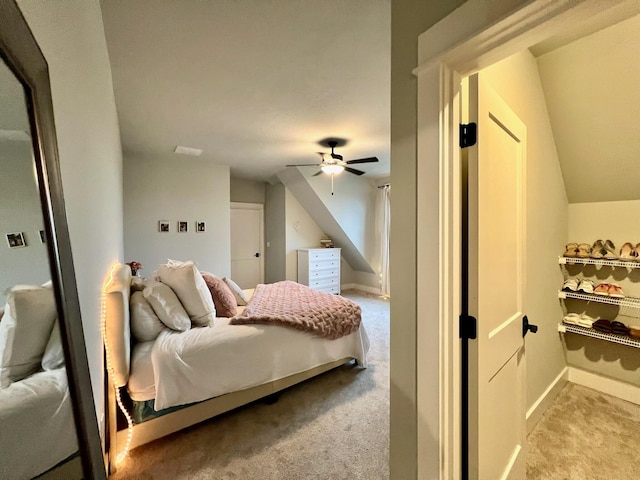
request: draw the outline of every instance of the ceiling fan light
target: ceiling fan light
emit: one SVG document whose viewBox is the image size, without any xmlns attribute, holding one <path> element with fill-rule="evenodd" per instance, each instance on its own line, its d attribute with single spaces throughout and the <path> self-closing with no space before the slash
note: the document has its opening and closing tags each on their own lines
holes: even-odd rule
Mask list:
<svg viewBox="0 0 640 480">
<path fill-rule="evenodd" d="M 323 172 L 327 174 L 337 174 L 341 173 L 344 169 L 344 166 L 335 164 L 330 164 L 326 165 L 323 165 L 320 167 Z"/>
</svg>

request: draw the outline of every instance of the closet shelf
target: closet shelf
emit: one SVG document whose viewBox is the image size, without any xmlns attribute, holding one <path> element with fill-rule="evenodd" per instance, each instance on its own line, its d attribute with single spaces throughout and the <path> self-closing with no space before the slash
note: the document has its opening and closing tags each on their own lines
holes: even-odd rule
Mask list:
<svg viewBox="0 0 640 480">
<path fill-rule="evenodd" d="M 640 308 L 640 298 L 628 297 L 620 298 L 607 296 L 603 295 L 587 294 L 575 292 L 559 291 L 558 294 L 558 298 L 562 299 L 571 298 L 590 302 L 594 302 L 621 306 L 635 308 Z"/>
<path fill-rule="evenodd" d="M 617 260 L 600 259 L 569 257 L 560 256 L 557 262 L 561 265 L 571 264 L 569 265 L 594 265 L 601 266 L 618 267 L 630 269 L 640 269 L 640 262 L 625 261 Z"/>
<path fill-rule="evenodd" d="M 563 323 L 558 323 L 558 331 L 564 333 L 572 333 L 608 341 L 636 348 L 640 348 L 640 340 L 629 336 L 604 333 L 598 331 L 591 328 L 584 327 Z"/>
</svg>

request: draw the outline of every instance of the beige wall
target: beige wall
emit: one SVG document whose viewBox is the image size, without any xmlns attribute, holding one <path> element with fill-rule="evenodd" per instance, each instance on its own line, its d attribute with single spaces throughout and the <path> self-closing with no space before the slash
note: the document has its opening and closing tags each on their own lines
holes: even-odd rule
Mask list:
<svg viewBox="0 0 640 480">
<path fill-rule="evenodd" d="M 394 0 L 391 5 L 392 26 L 391 41 L 391 170 L 393 197 L 391 208 L 392 225 L 390 254 L 391 290 L 394 296 L 391 303 L 390 416 L 390 479 L 417 479 L 417 459 L 419 454 L 431 468 L 421 478 L 438 478 L 440 454 L 437 442 L 429 446 L 428 451 L 417 451 L 416 368 L 416 259 L 417 249 L 416 240 L 417 108 L 417 81 L 411 70 L 417 66 L 418 36 L 462 4 L 464 0 Z M 436 379 L 439 374 L 437 365 L 431 373 Z M 430 422 L 438 423 L 437 413 Z"/>
<path fill-rule="evenodd" d="M 557 298 L 557 290 L 562 281 L 562 275 L 556 259 L 563 250 L 568 234 L 568 203 L 546 105 L 535 58 L 527 50 L 502 61 L 482 71 L 493 87 L 510 106 L 527 127 L 527 146 L 526 199 L 527 215 L 525 312 L 531 322 L 539 326 L 538 334 L 528 334 L 525 340 L 527 372 L 527 408 L 531 407 L 545 391 L 565 366 L 561 343 L 558 338 L 557 324 L 562 317 Z"/>
<path fill-rule="evenodd" d="M 122 160 L 118 122 L 111 78 L 111 71 L 105 39 L 100 6 L 97 0 L 73 0 L 62 2 L 44 2 L 36 0 L 18 0 L 20 7 L 49 65 L 53 105 L 64 194 L 89 366 L 98 419 L 104 421 L 104 387 L 103 348 L 100 323 L 102 286 L 113 263 L 123 259 L 122 192 Z"/>
<path fill-rule="evenodd" d="M 621 246 L 627 241 L 635 245 L 640 241 L 640 222 L 633 220 L 640 217 L 640 200 L 627 201 L 584 203 L 569 204 L 569 241 L 593 244 L 597 239 L 612 240 L 618 253 Z M 566 358 L 569 365 L 640 386 L 640 358 L 637 349 L 600 340 L 569 334 L 564 335 Z M 611 282 L 619 284 L 627 296 L 640 297 L 640 270 L 613 269 L 605 268 L 567 266 L 567 273 L 572 276 L 580 276 L 593 279 L 596 283 Z M 570 311 L 585 312 L 591 316 L 617 320 L 629 325 L 640 325 L 640 311 L 636 309 L 597 304 L 586 304 L 577 300 L 566 299 L 566 304 Z"/>
<path fill-rule="evenodd" d="M 230 202 L 255 203 L 264 204 L 266 197 L 266 182 L 230 177 Z"/>
<path fill-rule="evenodd" d="M 230 226 L 229 167 L 210 163 L 197 158 L 161 158 L 142 156 L 125 155 L 124 168 L 124 249 L 126 261 L 139 261 L 144 265 L 143 276 L 150 276 L 157 267 L 169 258 L 183 261 L 193 260 L 200 269 L 221 277 L 230 275 Z M 170 228 L 169 233 L 159 233 L 158 224 L 159 220 L 169 220 Z M 206 221 L 206 232 L 195 232 L 195 221 Z M 178 233 L 177 221 L 187 221 L 188 229 L 187 233 Z"/>
</svg>

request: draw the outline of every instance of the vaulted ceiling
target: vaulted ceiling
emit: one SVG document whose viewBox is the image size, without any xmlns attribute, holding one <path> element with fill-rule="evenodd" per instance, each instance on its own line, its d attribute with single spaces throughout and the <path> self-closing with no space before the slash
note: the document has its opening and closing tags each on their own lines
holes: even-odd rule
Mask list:
<svg viewBox="0 0 640 480">
<path fill-rule="evenodd" d="M 203 149 L 201 160 L 230 165 L 232 176 L 267 180 L 289 163 L 315 163 L 321 158 L 314 152 L 330 150 L 318 143 L 329 136 L 345 139 L 347 143 L 338 151 L 347 159 L 377 156 L 381 163 L 362 165 L 369 177 L 388 176 L 390 164 L 390 0 L 246 0 L 186 1 L 164 0 L 101 0 L 124 154 L 172 156 L 179 162 L 183 158 L 172 151 L 178 145 Z"/>
</svg>

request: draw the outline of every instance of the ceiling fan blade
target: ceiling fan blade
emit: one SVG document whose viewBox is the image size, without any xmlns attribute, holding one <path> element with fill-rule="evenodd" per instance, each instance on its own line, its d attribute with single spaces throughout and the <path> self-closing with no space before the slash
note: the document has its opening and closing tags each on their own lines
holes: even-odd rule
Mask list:
<svg viewBox="0 0 640 480">
<path fill-rule="evenodd" d="M 348 167 L 344 167 L 345 171 L 358 175 L 362 175 L 366 172 L 363 171 Z"/>
<path fill-rule="evenodd" d="M 315 164 L 289 164 L 285 166 L 287 167 L 291 167 L 308 166 L 319 166 L 322 164 L 313 163 Z"/>
<path fill-rule="evenodd" d="M 314 177 L 322 174 L 323 172 L 324 171 L 320 170 L 318 172 L 312 175 L 313 177 L 314 175 Z"/>
<path fill-rule="evenodd" d="M 352 164 L 371 163 L 377 162 L 380 160 L 376 157 L 370 157 L 366 158 L 358 159 L 346 161 L 347 164 Z"/>
</svg>

